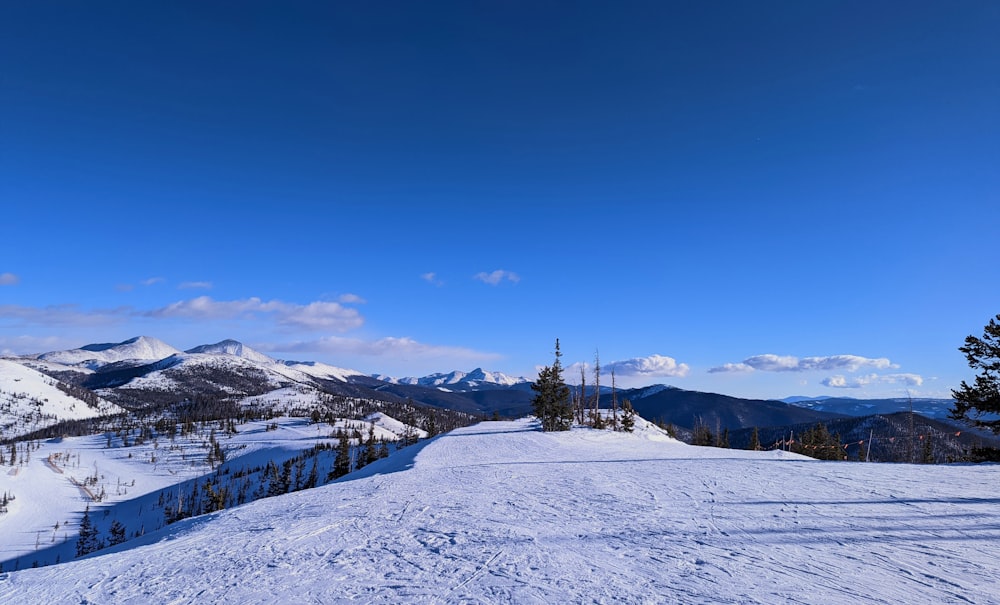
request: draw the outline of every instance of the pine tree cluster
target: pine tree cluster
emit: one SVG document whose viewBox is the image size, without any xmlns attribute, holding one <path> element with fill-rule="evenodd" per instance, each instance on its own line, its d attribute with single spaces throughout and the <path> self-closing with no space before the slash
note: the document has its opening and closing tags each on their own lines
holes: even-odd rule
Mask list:
<svg viewBox="0 0 1000 605">
<path fill-rule="evenodd" d="M 534 415 L 538 418 L 541 423 L 543 431 L 563 431 L 571 429 L 573 418 L 573 409 L 570 402 L 570 389 L 565 383 L 562 375 L 561 356 L 558 338 L 555 344 L 555 359 L 552 365 L 542 368 L 539 372 L 538 378 L 531 387 L 537 393 L 532 401 Z"/>
</svg>

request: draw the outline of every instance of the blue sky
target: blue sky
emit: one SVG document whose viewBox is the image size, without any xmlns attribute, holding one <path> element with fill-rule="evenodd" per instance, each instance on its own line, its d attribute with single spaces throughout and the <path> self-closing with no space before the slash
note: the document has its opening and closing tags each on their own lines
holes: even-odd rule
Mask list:
<svg viewBox="0 0 1000 605">
<path fill-rule="evenodd" d="M 524 376 L 552 360 L 553 339 L 561 338 L 565 364 L 593 362 L 596 352 L 624 386 L 659 383 L 748 397 L 946 395 L 971 373 L 956 348 L 1000 310 L 1000 5 L 991 2 L 793 2 L 115 3 L 7 3 L 0 10 L 0 197 L 3 209 L 3 251 L 0 255 L 0 352 L 26 354 L 151 334 L 181 349 L 232 337 L 280 358 L 311 359 L 396 376 L 481 367 Z"/>
</svg>

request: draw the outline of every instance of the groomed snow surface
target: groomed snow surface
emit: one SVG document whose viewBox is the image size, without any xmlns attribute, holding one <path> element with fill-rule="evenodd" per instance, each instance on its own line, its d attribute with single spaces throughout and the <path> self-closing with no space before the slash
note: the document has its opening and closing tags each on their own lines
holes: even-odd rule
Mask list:
<svg viewBox="0 0 1000 605">
<path fill-rule="evenodd" d="M 532 420 L 481 423 L 409 447 L 334 483 L 187 520 L 119 546 L 117 551 L 55 566 L 0 574 L 0 603 L 498 603 L 997 603 L 1000 599 L 996 562 L 1000 540 L 1000 466 L 925 466 L 812 461 L 780 452 L 751 452 L 693 447 L 668 439 L 646 425 L 635 435 L 580 429 L 567 433 L 543 434 Z"/>
</svg>

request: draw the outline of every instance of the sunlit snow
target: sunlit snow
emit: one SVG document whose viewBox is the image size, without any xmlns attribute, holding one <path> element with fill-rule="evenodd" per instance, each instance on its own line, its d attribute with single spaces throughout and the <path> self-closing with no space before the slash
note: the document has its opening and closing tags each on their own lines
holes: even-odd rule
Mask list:
<svg viewBox="0 0 1000 605">
<path fill-rule="evenodd" d="M 481 423 L 419 443 L 326 486 L 264 500 L 180 522 L 102 554 L 52 567 L 0 574 L 0 603 L 85 602 L 262 603 L 266 602 L 465 603 L 663 603 L 992 603 L 1000 592 L 994 564 L 1000 536 L 1000 502 L 994 492 L 1000 473 L 997 465 L 914 465 L 820 462 L 781 452 L 751 452 L 687 446 L 641 422 L 637 435 L 579 428 L 567 433 L 541 433 L 533 420 Z"/>
</svg>

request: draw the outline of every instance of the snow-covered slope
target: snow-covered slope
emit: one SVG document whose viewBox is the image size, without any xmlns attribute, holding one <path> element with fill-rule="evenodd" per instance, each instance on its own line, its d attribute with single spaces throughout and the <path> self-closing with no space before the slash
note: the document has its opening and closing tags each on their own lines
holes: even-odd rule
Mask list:
<svg viewBox="0 0 1000 605">
<path fill-rule="evenodd" d="M 995 603 L 1000 587 L 994 564 L 1000 523 L 994 488 L 1000 478 L 1000 466 L 917 466 L 808 461 L 779 452 L 746 452 L 686 446 L 646 428 L 638 435 L 582 430 L 556 434 L 540 433 L 532 421 L 482 423 L 415 445 L 327 486 L 265 500 L 181 522 L 117 547 L 119 552 L 40 569 L 28 569 L 0 574 L 0 602 L 198 603 L 333 602 L 400 603 L 837 603 Z"/>
<path fill-rule="evenodd" d="M 239 357 L 263 364 L 270 364 L 276 362 L 271 358 L 253 349 L 236 340 L 227 339 L 217 343 L 208 345 L 201 345 L 185 351 L 192 354 L 205 354 L 230 355 Z"/>
<path fill-rule="evenodd" d="M 390 434 L 392 439 L 398 439 L 409 433 L 420 439 L 427 438 L 427 432 L 418 428 L 410 426 L 381 412 L 377 412 L 369 415 L 364 420 L 386 431 Z"/>
<path fill-rule="evenodd" d="M 111 363 L 133 360 L 150 361 L 157 361 L 182 352 L 158 339 L 146 336 L 140 336 L 118 343 L 94 344 L 71 350 L 51 352 L 40 355 L 38 359 L 68 365 L 82 365 L 93 369 Z"/>
<path fill-rule="evenodd" d="M 391 417 L 379 414 L 379 426 L 366 421 L 340 418 L 330 423 L 311 423 L 305 418 L 278 417 L 238 425 L 237 433 L 217 431 L 215 426 L 197 428 L 168 438 L 162 434 L 151 440 L 138 441 L 139 432 L 131 433 L 127 447 L 117 433 L 109 437 L 105 434 L 43 441 L 29 450 L 24 444 L 17 446 L 17 462 L 13 465 L 6 447 L 2 448 L 0 480 L 0 571 L 73 559 L 79 528 L 78 522 L 89 499 L 98 497 L 101 502 L 89 501 L 96 524 L 105 536 L 112 521 L 117 519 L 133 533 L 152 531 L 166 526 L 164 494 L 177 494 L 188 480 L 188 488 L 204 489 L 204 477 L 213 470 L 206 456 L 206 439 L 214 435 L 227 459 L 216 478 L 236 495 L 240 484 L 269 463 L 278 464 L 316 445 L 337 443 L 333 433 L 359 433 L 367 437 L 369 428 L 374 426 L 375 438 L 397 443 L 413 431 Z M 325 478 L 332 456 L 327 457 L 321 468 Z M 3 495 L 14 497 L 2 511 Z M 243 494 L 250 499 L 263 497 L 263 493 Z"/>
<path fill-rule="evenodd" d="M 0 359 L 0 439 L 22 435 L 41 428 L 55 424 L 60 421 L 82 419 L 122 412 L 119 407 L 84 391 L 65 385 L 60 389 L 56 380 L 13 360 Z M 90 403 L 74 395 L 91 397 Z"/>
<path fill-rule="evenodd" d="M 183 353 L 160 361 L 152 366 L 152 371 L 132 379 L 123 386 L 128 389 L 142 389 L 185 392 L 192 389 L 199 392 L 208 392 L 212 390 L 235 395 L 258 393 L 283 386 L 284 373 L 270 371 L 276 364 L 262 364 L 241 356 L 215 353 Z"/>
</svg>

